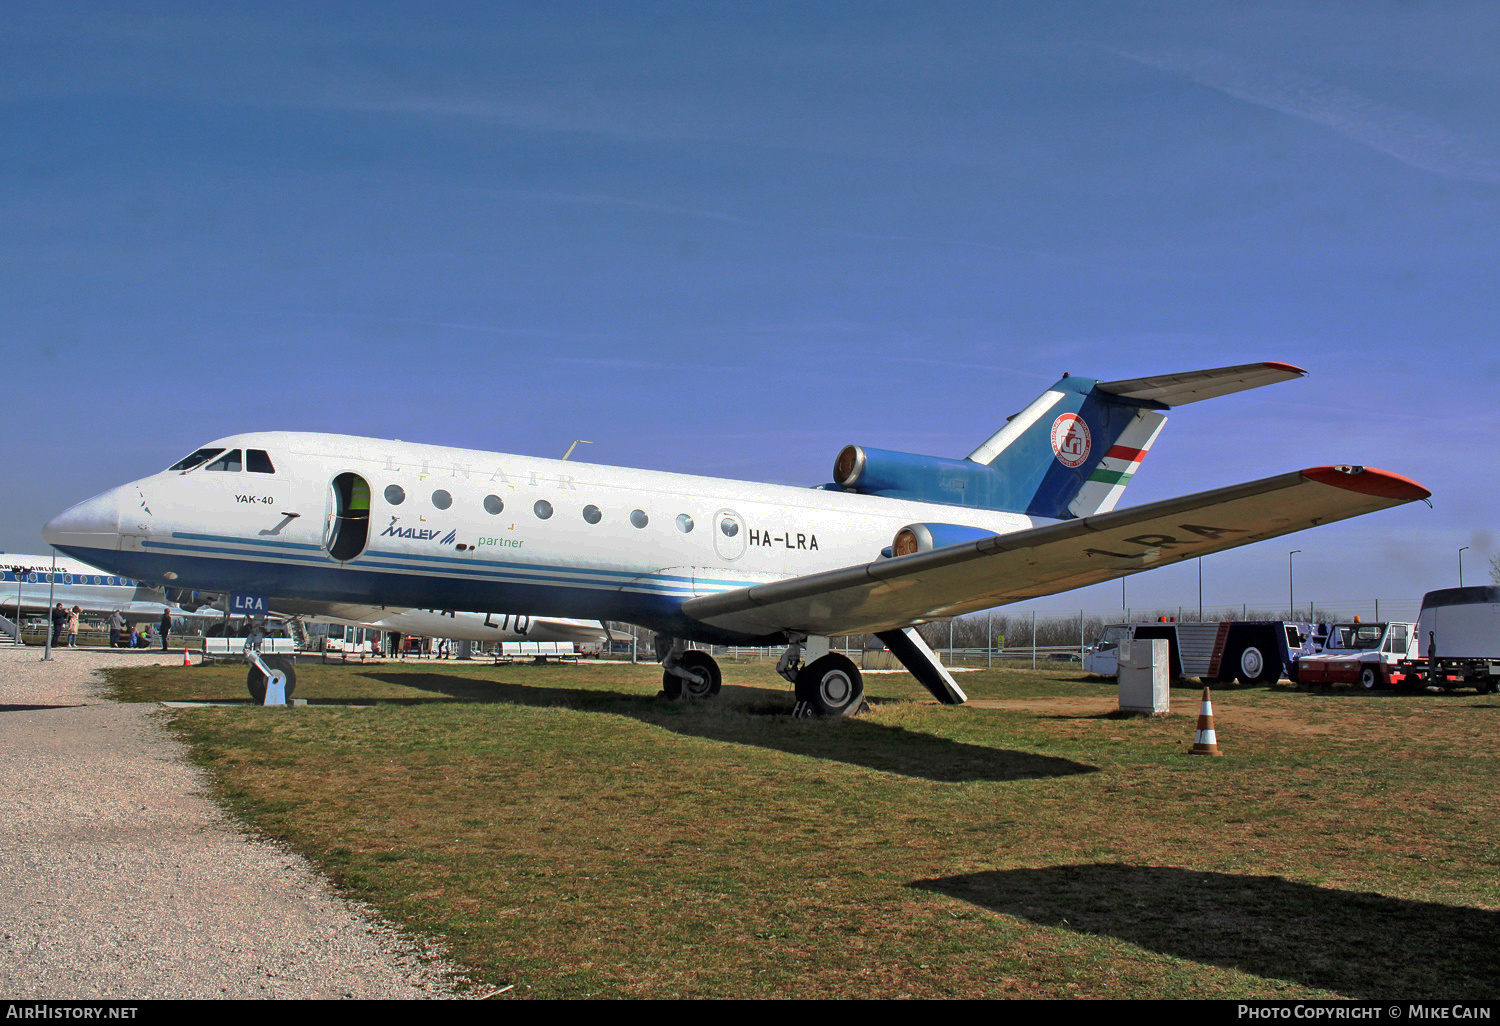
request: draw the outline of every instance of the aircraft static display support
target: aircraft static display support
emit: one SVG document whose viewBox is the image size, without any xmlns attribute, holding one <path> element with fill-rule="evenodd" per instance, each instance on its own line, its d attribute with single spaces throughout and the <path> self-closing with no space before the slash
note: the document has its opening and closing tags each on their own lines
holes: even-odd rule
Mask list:
<svg viewBox="0 0 1500 1026">
<path fill-rule="evenodd" d="M 967 701 L 967 697 L 938 657 L 931 649 L 915 628 L 904 629 L 877 633 L 880 639 L 902 664 L 942 704 L 962 704 Z"/>
<path fill-rule="evenodd" d="M 863 678 L 851 659 L 822 647 L 831 636 L 901 632 L 895 643 L 933 692 L 952 703 L 963 697 L 905 631 L 925 623 L 1064 592 L 1426 498 L 1429 490 L 1400 475 L 1355 464 L 1324 465 L 1119 510 L 1116 505 L 1176 406 L 1303 376 L 1298 367 L 1271 362 L 1112 381 L 1066 375 L 963 459 L 846 445 L 835 458 L 832 481 L 809 489 L 321 433 L 255 432 L 219 439 L 170 467 L 77 504 L 49 521 L 43 537 L 58 550 L 121 574 L 180 587 L 305 601 L 492 613 L 525 608 L 536 616 L 622 621 L 662 634 L 663 691 L 712 695 L 721 679 L 712 655 L 686 645 L 791 645 L 779 668 L 793 679 L 799 712 L 840 716 L 863 707 Z"/>
</svg>

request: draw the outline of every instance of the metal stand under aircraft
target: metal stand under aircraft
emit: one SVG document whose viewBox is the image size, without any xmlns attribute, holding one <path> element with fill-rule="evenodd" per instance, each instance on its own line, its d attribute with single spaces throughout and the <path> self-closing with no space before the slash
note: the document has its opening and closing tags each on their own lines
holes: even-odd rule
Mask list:
<svg viewBox="0 0 1500 1026">
<path fill-rule="evenodd" d="M 940 703 L 952 705 L 962 704 L 967 701 L 967 697 L 937 656 L 925 642 L 915 628 L 909 628 L 880 632 L 876 635 L 902 664 Z"/>
</svg>

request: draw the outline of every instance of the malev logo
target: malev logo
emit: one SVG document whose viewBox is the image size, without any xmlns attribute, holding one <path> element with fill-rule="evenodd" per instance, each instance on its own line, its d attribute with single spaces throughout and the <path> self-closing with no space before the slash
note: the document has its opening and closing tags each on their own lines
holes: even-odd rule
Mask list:
<svg viewBox="0 0 1500 1026">
<path fill-rule="evenodd" d="M 381 533 L 381 537 L 403 538 L 420 541 L 428 541 L 436 538 L 442 533 L 440 529 L 425 529 L 409 527 L 403 528 L 391 524 Z M 456 530 L 451 530 L 436 543 L 443 545 L 450 545 L 454 543 L 456 538 Z"/>
</svg>

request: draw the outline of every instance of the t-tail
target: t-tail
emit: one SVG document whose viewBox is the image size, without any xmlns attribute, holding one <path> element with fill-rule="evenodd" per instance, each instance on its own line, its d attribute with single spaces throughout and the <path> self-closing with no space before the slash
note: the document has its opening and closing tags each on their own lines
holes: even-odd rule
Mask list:
<svg viewBox="0 0 1500 1026">
<path fill-rule="evenodd" d="M 964 459 L 946 459 L 848 445 L 839 455 L 834 470 L 835 484 L 843 489 L 884 496 L 1059 519 L 1078 518 L 1112 510 L 1165 424 L 1166 411 L 1176 406 L 1305 376 L 1307 372 L 1290 364 L 1270 362 L 1107 382 L 1066 375 Z"/>
</svg>

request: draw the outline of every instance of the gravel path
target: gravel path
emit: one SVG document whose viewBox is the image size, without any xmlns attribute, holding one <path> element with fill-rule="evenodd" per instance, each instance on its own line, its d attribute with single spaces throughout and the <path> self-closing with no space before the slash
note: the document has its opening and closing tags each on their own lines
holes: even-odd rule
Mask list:
<svg viewBox="0 0 1500 1026">
<path fill-rule="evenodd" d="M 94 669 L 182 659 L 104 650 L 60 651 L 49 664 L 33 649 L 0 651 L 0 999 L 139 998 L 415 998 L 449 995 L 453 969 L 419 957 L 412 944 L 361 907 L 334 896 L 300 856 L 249 837 L 204 796 L 203 777 L 161 725 L 159 707 L 105 702 Z"/>
</svg>

